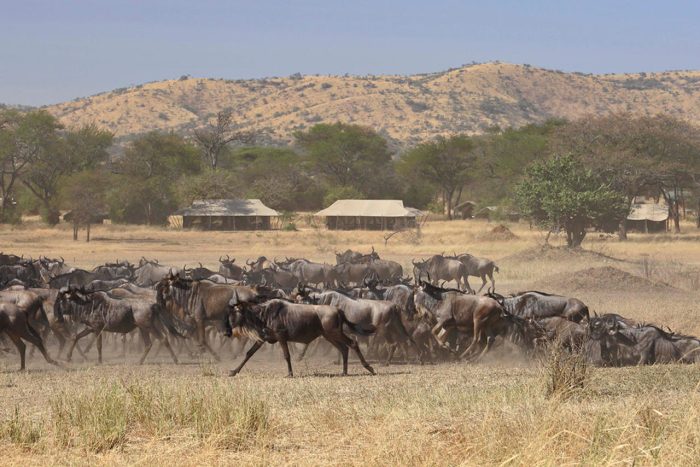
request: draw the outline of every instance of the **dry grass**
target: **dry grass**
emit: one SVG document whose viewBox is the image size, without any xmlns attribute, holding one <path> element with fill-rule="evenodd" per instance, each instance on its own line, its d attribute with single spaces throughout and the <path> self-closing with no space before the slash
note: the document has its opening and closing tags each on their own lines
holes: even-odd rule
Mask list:
<svg viewBox="0 0 700 467">
<path fill-rule="evenodd" d="M 400 365 L 380 368 L 378 377 L 366 376 L 359 365 L 351 364 L 350 377 L 328 377 L 340 371 L 327 355 L 294 364 L 296 379 L 283 379 L 286 369 L 278 349 L 262 350 L 234 380 L 224 376 L 234 359 L 226 350 L 222 365 L 181 356 L 183 365 L 172 365 L 164 351 L 142 367 L 131 364 L 138 349 L 124 362 L 110 341 L 105 346 L 106 364 L 74 363 L 65 372 L 46 365 L 38 358 L 30 359 L 26 374 L 16 373 L 17 356 L 0 356 L 0 399 L 0 445 L 4 450 L 3 464 L 164 464 L 191 465 L 231 463 L 254 464 L 352 465 L 641 464 L 692 465 L 700 463 L 700 403 L 698 367 L 674 365 L 586 370 L 583 381 L 578 367 L 560 357 L 547 365 L 494 355 L 481 364 Z M 700 263 L 700 251 L 693 242 L 700 236 L 689 225 L 684 235 L 633 235 L 629 244 L 593 237 L 585 245 L 589 252 L 538 249 L 543 235 L 520 224 L 507 225 L 518 237 L 510 241 L 488 239 L 489 223 L 457 221 L 428 223 L 420 236 L 396 235 L 385 249 L 381 232 L 329 232 L 306 229 L 299 232 L 227 233 L 184 232 L 138 227 L 103 226 L 92 231 L 98 241 L 72 243 L 69 229 L 0 228 L 1 250 L 33 254 L 63 255 L 68 261 L 85 267 L 116 258 L 158 257 L 163 263 L 180 264 L 201 259 L 205 265 L 216 266 L 219 255 L 225 252 L 242 259 L 259 255 L 304 256 L 332 262 L 334 250 L 375 246 L 382 255 L 410 266 L 410 259 L 438 252 L 469 251 L 496 259 L 502 268 L 496 282 L 501 292 L 546 285 L 547 278 L 557 277 L 557 292 L 567 293 L 568 276 L 576 294 L 598 312 L 614 311 L 639 319 L 668 325 L 678 331 L 700 335 L 696 294 L 690 282 L 647 290 L 606 282 L 604 277 L 575 281 L 577 271 L 605 271 L 607 266 L 642 277 L 644 258 L 654 257 L 654 281 L 672 282 Z M 568 397 L 547 397 L 555 378 Z"/>
</svg>

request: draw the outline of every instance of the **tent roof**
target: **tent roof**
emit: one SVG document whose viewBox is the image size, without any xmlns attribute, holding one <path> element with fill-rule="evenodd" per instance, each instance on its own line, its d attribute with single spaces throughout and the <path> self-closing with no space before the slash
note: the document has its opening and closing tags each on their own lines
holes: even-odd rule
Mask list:
<svg viewBox="0 0 700 467">
<path fill-rule="evenodd" d="M 337 201 L 327 208 L 316 213 L 315 216 L 326 217 L 332 216 L 349 217 L 415 217 L 422 214 L 417 209 L 404 207 L 402 200 L 369 200 L 345 199 Z"/>
<path fill-rule="evenodd" d="M 176 214 L 184 216 L 217 216 L 240 217 L 263 216 L 280 216 L 278 212 L 266 206 L 258 199 L 211 199 L 209 200 L 195 200 L 190 207 L 179 210 Z"/>
<path fill-rule="evenodd" d="M 627 217 L 628 220 L 638 221 L 641 220 L 646 220 L 658 222 L 665 221 L 669 218 L 668 208 L 665 204 L 647 203 L 641 204 L 632 204 L 629 215 Z"/>
</svg>

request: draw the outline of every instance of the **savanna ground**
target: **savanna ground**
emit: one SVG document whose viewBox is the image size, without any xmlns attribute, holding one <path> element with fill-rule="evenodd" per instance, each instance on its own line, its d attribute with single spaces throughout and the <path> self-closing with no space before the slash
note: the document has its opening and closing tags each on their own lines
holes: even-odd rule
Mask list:
<svg viewBox="0 0 700 467">
<path fill-rule="evenodd" d="M 317 355 L 308 361 L 294 362 L 296 378 L 286 380 L 284 360 L 276 347 L 254 357 L 236 379 L 225 376 L 235 360 L 224 351 L 221 363 L 181 355 L 184 363 L 173 366 L 164 352 L 149 356 L 146 365 L 136 366 L 133 354 L 125 359 L 108 343 L 105 364 L 97 367 L 94 348 L 87 363 L 77 358 L 63 370 L 51 367 L 35 356 L 28 361 L 28 372 L 18 373 L 19 360 L 14 354 L 0 357 L 3 464 L 108 464 L 187 465 L 241 462 L 245 464 L 440 465 L 471 464 L 603 464 L 624 463 L 696 465 L 700 462 L 700 370 L 699 366 L 663 365 L 639 368 L 591 369 L 584 387 L 567 397 L 546 397 L 548 374 L 544 361 L 529 361 L 516 354 L 494 354 L 480 363 L 376 366 L 378 376 L 369 376 L 353 361 L 350 377 L 335 377 L 340 371 L 330 355 Z M 238 258 L 300 256 L 332 262 L 334 251 L 375 248 L 384 257 L 400 261 L 409 273 L 411 258 L 465 251 L 495 259 L 502 270 L 495 279 L 501 294 L 531 288 L 578 296 L 597 312 L 617 312 L 636 319 L 666 325 L 678 332 L 700 335 L 696 289 L 700 280 L 700 232 L 685 224 L 683 234 L 632 235 L 628 243 L 591 233 L 581 252 L 542 247 L 545 235 L 522 224 L 507 224 L 516 237 L 492 233 L 494 225 L 479 221 L 429 222 L 420 231 L 397 234 L 385 245 L 381 232 L 330 232 L 309 228 L 296 232 L 203 233 L 120 226 L 94 227 L 92 243 L 72 242 L 70 228 L 49 229 L 36 225 L 0 229 L 0 250 L 28 255 L 62 256 L 73 265 L 87 267 L 117 259 L 158 258 L 162 264 L 191 265 L 198 261 L 215 268 L 222 253 Z M 552 238 L 549 243 L 557 246 L 562 239 Z"/>
</svg>

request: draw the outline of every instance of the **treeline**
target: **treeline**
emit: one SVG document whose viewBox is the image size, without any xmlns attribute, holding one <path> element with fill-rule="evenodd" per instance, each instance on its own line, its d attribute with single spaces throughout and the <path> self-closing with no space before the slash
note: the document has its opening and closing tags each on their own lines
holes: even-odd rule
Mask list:
<svg viewBox="0 0 700 467">
<path fill-rule="evenodd" d="M 114 222 L 164 224 L 169 214 L 197 199 L 241 197 L 262 199 L 265 204 L 282 211 L 304 211 L 320 209 L 341 198 L 397 198 L 414 207 L 453 215 L 454 207 L 464 200 L 474 200 L 481 205 L 500 205 L 506 210 L 516 209 L 539 223 L 581 230 L 581 226 L 618 224 L 624 237 L 624 212 L 636 194 L 657 194 L 666 198 L 678 223 L 678 194 L 696 189 L 696 176 L 700 171 L 700 131 L 688 123 L 666 116 L 642 117 L 620 114 L 569 122 L 554 120 L 515 129 L 490 128 L 484 135 L 441 137 L 398 153 L 392 151 L 386 139 L 371 128 L 341 123 L 319 124 L 295 134 L 293 144 L 287 147 L 255 146 L 257 135 L 239 131 L 230 111 L 219 112 L 208 125 L 188 135 L 160 132 L 145 133 L 117 150 L 111 134 L 92 125 L 80 128 L 65 128 L 46 111 L 21 112 L 0 109 L 1 221 L 18 222 L 22 214 L 40 212 L 48 223 L 57 223 L 59 210 L 73 210 L 79 220 L 97 212 L 107 212 Z M 620 203 L 615 209 L 602 209 L 612 198 L 604 196 L 584 208 L 581 204 L 589 188 L 590 198 L 608 189 Z M 536 186 L 544 176 L 550 185 Z"/>
</svg>

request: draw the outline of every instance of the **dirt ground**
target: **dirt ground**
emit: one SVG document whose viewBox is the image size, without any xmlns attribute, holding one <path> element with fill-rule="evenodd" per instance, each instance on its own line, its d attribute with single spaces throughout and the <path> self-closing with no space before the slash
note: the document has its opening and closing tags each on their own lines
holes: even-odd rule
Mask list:
<svg viewBox="0 0 700 467">
<path fill-rule="evenodd" d="M 666 365 L 641 368 L 592 369 L 584 389 L 572 399 L 554 400 L 545 396 L 546 363 L 529 360 L 511 350 L 500 350 L 478 364 L 448 363 L 421 366 L 413 363 L 384 366 L 375 363 L 378 375 L 372 378 L 352 359 L 349 378 L 342 378 L 333 355 L 320 353 L 294 365 L 295 379 L 285 379 L 286 367 L 278 348 L 256 354 L 236 379 L 225 375 L 238 359 L 227 346 L 219 363 L 181 353 L 182 364 L 173 365 L 164 350 L 150 355 L 145 365 L 137 366 L 139 343 L 130 343 L 126 357 L 121 356 L 121 342 L 111 337 L 105 345 L 105 364 L 97 366 L 94 347 L 85 362 L 78 355 L 61 369 L 47 365 L 38 354 L 28 360 L 28 371 L 19 374 L 17 355 L 0 353 L 1 445 L 6 449 L 5 464 L 213 464 L 239 462 L 246 464 L 380 465 L 393 464 L 536 464 L 589 463 L 697 464 L 700 459 L 700 369 L 696 366 Z M 683 234 L 632 234 L 628 243 L 591 233 L 579 252 L 560 248 L 562 239 L 556 237 L 544 248 L 544 235 L 523 224 L 506 224 L 509 233 L 483 221 L 428 222 L 420 231 L 397 234 L 385 244 L 382 232 L 331 232 L 310 228 L 297 232 L 187 232 L 145 227 L 97 226 L 90 243 L 72 241 L 70 228 L 50 229 L 35 225 L 0 228 L 0 250 L 19 254 L 61 256 L 74 266 L 87 267 L 118 259 L 158 258 L 162 264 L 218 266 L 218 256 L 229 254 L 242 264 L 246 258 L 297 256 L 334 263 L 334 252 L 348 248 L 369 250 L 373 245 L 382 257 L 399 261 L 409 276 L 412 258 L 425 258 L 436 253 L 468 252 L 494 259 L 501 268 L 495 283 L 500 293 L 531 289 L 577 296 L 598 313 L 616 312 L 635 319 L 667 326 L 677 332 L 700 335 L 697 286 L 700 281 L 700 232 L 685 224 Z M 93 439 L 78 428 L 101 422 L 85 402 L 116 386 L 115 402 L 132 396 L 141 385 L 173 392 L 161 398 L 183 404 L 198 394 L 223 394 L 212 404 L 226 412 L 227 401 L 249 396 L 264 406 L 265 424 L 256 440 L 232 444 L 213 442 L 211 433 L 204 437 L 193 435 L 199 425 L 180 424 L 165 434 L 145 428 L 145 418 L 126 423 L 121 441 L 105 450 L 82 442 L 61 443 L 60 430 L 64 404 L 75 403 L 70 436 Z"/>
</svg>

